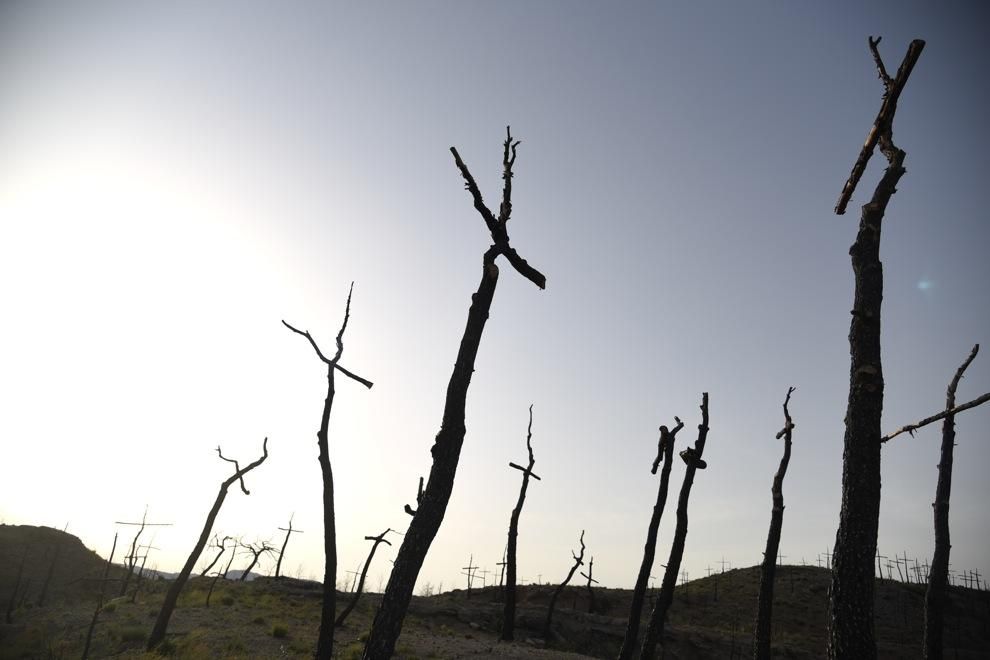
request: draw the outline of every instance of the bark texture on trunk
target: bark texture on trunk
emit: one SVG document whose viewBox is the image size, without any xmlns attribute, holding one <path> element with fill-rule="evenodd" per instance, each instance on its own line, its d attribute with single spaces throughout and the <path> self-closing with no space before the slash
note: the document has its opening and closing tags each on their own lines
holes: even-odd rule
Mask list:
<svg viewBox="0 0 990 660">
<path fill-rule="evenodd" d="M 514 637 L 515 609 L 516 604 L 517 550 L 518 522 L 525 501 L 529 480 L 531 476 L 539 480 L 538 476 L 533 473 L 535 462 L 531 444 L 532 430 L 532 404 L 529 409 L 529 423 L 527 433 L 527 446 L 529 461 L 526 469 L 510 462 L 510 466 L 523 471 L 523 477 L 516 505 L 511 514 L 508 535 L 506 554 L 504 560 L 506 564 L 506 579 L 504 589 L 504 600 L 501 639 L 507 641 L 512 641 Z"/>
<path fill-rule="evenodd" d="M 881 307 L 883 292 L 883 276 L 879 253 L 882 223 L 886 208 L 904 171 L 905 152 L 897 148 L 892 141 L 892 126 L 897 100 L 924 46 L 924 41 L 913 40 L 894 80 L 888 76 L 876 47 L 880 40 L 870 39 L 870 47 L 885 89 L 883 104 L 835 210 L 841 214 L 876 144 L 889 163 L 869 202 L 863 206 L 857 237 L 850 250 L 855 286 L 850 333 L 850 384 L 845 425 L 840 519 L 832 559 L 832 575 L 829 593 L 827 657 L 872 660 L 876 657 L 874 625 L 874 571 L 881 491 L 880 448 L 884 383 L 881 362 Z"/>
<path fill-rule="evenodd" d="M 475 208 L 482 216 L 495 242 L 484 254 L 481 281 L 472 299 L 467 322 L 446 394 L 442 424 L 431 450 L 433 461 L 426 487 L 396 557 L 389 581 L 373 623 L 363 655 L 366 660 L 380 660 L 392 656 L 418 575 L 431 544 L 441 524 L 451 495 L 465 433 L 465 413 L 466 399 L 481 339 L 489 314 L 499 274 L 495 259 L 501 255 L 522 275 L 541 288 L 545 288 L 546 278 L 510 247 L 506 226 L 511 213 L 512 168 L 517 146 L 508 130 L 503 152 L 503 193 L 498 218 L 485 206 L 475 180 L 455 148 L 450 148 L 456 164 L 472 196 Z"/>
<path fill-rule="evenodd" d="M 632 660 L 636 651 L 643 607 L 651 571 L 655 560 L 656 546 L 659 526 L 667 499 L 674 446 L 675 436 L 684 426 L 680 419 L 675 417 L 676 425 L 671 431 L 664 425 L 659 428 L 660 433 L 657 456 L 652 465 L 651 473 L 655 474 L 661 463 L 663 464 L 656 502 L 650 519 L 643 557 L 633 592 L 628 621 L 622 645 L 618 656 L 619 660 Z"/>
<path fill-rule="evenodd" d="M 952 477 L 953 451 L 955 441 L 954 414 L 943 418 L 941 454 L 938 466 L 938 478 L 935 499 L 933 503 L 935 542 L 934 552 L 925 599 L 924 634 L 924 656 L 926 660 L 940 660 L 943 656 L 943 631 L 950 550 L 949 509 Z M 976 344 L 947 387 L 946 410 L 952 410 L 955 406 L 956 389 L 965 371 L 976 356 L 980 347 Z"/>
<path fill-rule="evenodd" d="M 784 451 L 772 484 L 772 509 L 770 527 L 762 564 L 756 623 L 754 633 L 754 659 L 759 660 L 767 660 L 771 659 L 772 612 L 776 563 L 782 528 L 784 505 L 782 486 L 791 455 L 793 422 L 788 409 L 789 400 L 794 388 L 788 390 L 783 406 L 785 422 L 783 429 L 777 435 L 777 439 L 784 438 Z"/>
<path fill-rule="evenodd" d="M 175 608 L 180 592 L 188 580 L 208 541 L 214 523 L 231 485 L 239 480 L 243 493 L 249 495 L 243 480 L 244 475 L 262 464 L 268 458 L 267 437 L 263 443 L 263 455 L 242 469 L 235 460 L 224 458 L 218 446 L 217 451 L 220 458 L 235 465 L 235 473 L 221 484 L 218 494 L 207 518 L 200 536 L 181 570 L 169 587 L 147 643 L 147 650 L 152 650 L 164 640 L 171 615 Z"/>
<path fill-rule="evenodd" d="M 672 603 L 673 593 L 679 573 L 688 529 L 688 516 L 687 507 L 696 470 L 708 467 L 702 458 L 709 428 L 708 392 L 702 394 L 701 410 L 702 420 L 698 427 L 699 431 L 694 447 L 682 451 L 680 455 L 687 465 L 678 500 L 675 533 L 656 605 L 651 615 L 644 637 L 641 653 L 642 660 L 653 660 L 656 656 L 656 645 L 662 641 L 667 611 Z"/>
</svg>

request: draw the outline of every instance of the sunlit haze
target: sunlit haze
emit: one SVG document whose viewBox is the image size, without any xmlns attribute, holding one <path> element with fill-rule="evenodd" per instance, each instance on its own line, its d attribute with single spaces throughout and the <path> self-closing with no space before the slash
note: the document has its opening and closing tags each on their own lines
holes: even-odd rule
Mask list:
<svg viewBox="0 0 990 660">
<path fill-rule="evenodd" d="M 355 289 L 341 364 L 376 383 L 371 390 L 340 378 L 330 425 L 341 581 L 367 557 L 365 536 L 407 527 L 419 477 L 428 475 L 446 387 L 489 239 L 448 151 L 456 146 L 494 207 L 501 189 L 501 143 L 508 123 L 519 140 L 510 229 L 514 246 L 549 278 L 544 292 L 504 265 L 468 397 L 467 434 L 448 512 L 418 582 L 463 588 L 466 561 L 497 571 L 521 477 L 507 462 L 525 463 L 527 408 L 533 403 L 535 471 L 520 523 L 519 576 L 525 583 L 563 579 L 582 529 L 601 584 L 630 588 L 638 569 L 659 478 L 650 474 L 659 425 L 683 418 L 679 449 L 695 439 L 702 391 L 710 394 L 711 432 L 692 494 L 684 568 L 692 579 L 718 567 L 758 565 L 769 525 L 771 481 L 781 455 L 782 398 L 793 385 L 794 452 L 784 486 L 783 562 L 816 564 L 834 542 L 838 520 L 853 281 L 847 248 L 883 164 L 874 158 L 845 216 L 831 210 L 880 105 L 881 89 L 866 38 L 878 34 L 888 67 L 896 67 L 913 37 L 929 44 L 902 96 L 894 130 L 908 167 L 883 225 L 885 431 L 940 411 L 948 381 L 975 342 L 990 348 L 989 260 L 986 8 L 980 4 L 910 2 L 833 5 L 805 3 L 307 3 L 4 3 L 0 7 L 0 520 L 63 528 L 106 557 L 119 520 L 160 522 L 150 563 L 175 572 L 189 553 L 228 466 L 214 452 L 253 461 L 267 436 L 271 459 L 247 477 L 250 497 L 232 488 L 214 531 L 279 544 L 289 516 L 304 533 L 291 539 L 282 572 L 322 579 L 322 489 L 315 442 L 327 375 L 310 346 L 280 321 L 305 329 L 331 354 L 351 281 Z M 884 446 L 880 552 L 931 559 L 938 425 Z M 952 501 L 952 567 L 989 573 L 990 408 L 959 415 Z M 683 464 L 676 461 L 654 567 L 666 562 Z M 990 355 L 979 355 L 959 389 L 960 402 L 990 391 Z M 369 575 L 370 590 L 384 584 L 397 547 L 380 549 Z"/>
</svg>

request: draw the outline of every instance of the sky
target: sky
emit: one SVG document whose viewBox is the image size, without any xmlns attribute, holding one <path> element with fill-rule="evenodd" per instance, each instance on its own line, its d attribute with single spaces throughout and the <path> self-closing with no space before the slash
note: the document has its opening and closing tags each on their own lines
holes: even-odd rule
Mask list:
<svg viewBox="0 0 990 660">
<path fill-rule="evenodd" d="M 831 212 L 880 104 L 881 90 L 866 38 L 882 34 L 881 52 L 893 72 L 914 37 L 928 42 L 900 101 L 893 133 L 907 167 L 884 223 L 883 365 L 886 382 L 883 428 L 888 431 L 943 409 L 947 383 L 974 343 L 990 343 L 987 83 L 986 7 L 977 3 L 545 3 L 79 3 L 7 2 L 0 5 L 0 447 L 0 520 L 63 528 L 106 557 L 119 521 L 158 521 L 150 563 L 174 572 L 188 555 L 228 467 L 214 452 L 253 461 L 267 436 L 270 459 L 246 478 L 250 497 L 232 488 L 214 531 L 279 544 L 289 516 L 304 533 L 292 536 L 283 572 L 322 577 L 321 483 L 315 437 L 326 387 L 325 369 L 304 339 L 287 331 L 281 320 L 310 331 L 331 352 L 351 281 L 355 291 L 341 364 L 375 382 L 373 390 L 339 378 L 330 429 L 341 580 L 362 563 L 370 546 L 362 537 L 407 527 L 419 477 L 428 473 L 448 380 L 490 238 L 453 163 L 448 147 L 456 145 L 491 205 L 498 201 L 505 126 L 520 140 L 513 190 L 512 243 L 549 281 L 542 292 L 504 264 L 467 401 L 466 436 L 448 513 L 420 574 L 419 586 L 463 587 L 466 562 L 496 571 L 521 476 L 507 462 L 524 463 L 527 408 L 532 403 L 535 472 L 520 522 L 519 575 L 524 582 L 563 580 L 582 529 L 596 579 L 608 587 L 633 585 L 659 480 L 650 473 L 659 425 L 684 419 L 679 448 L 696 439 L 701 392 L 710 392 L 707 468 L 695 480 L 683 568 L 693 580 L 712 569 L 758 565 L 766 539 L 787 387 L 796 430 L 784 491 L 783 563 L 816 563 L 833 545 L 838 521 L 853 279 L 848 255 L 859 213 L 883 170 L 877 154 L 844 217 Z M 884 446 L 879 550 L 930 559 L 940 431 L 935 425 Z M 951 511 L 953 569 L 989 572 L 990 406 L 959 416 Z M 684 465 L 676 461 L 654 567 L 658 582 L 667 559 Z M 990 356 L 980 355 L 958 389 L 961 402 L 990 390 Z M 369 589 L 383 585 L 400 537 L 369 570 Z"/>
</svg>

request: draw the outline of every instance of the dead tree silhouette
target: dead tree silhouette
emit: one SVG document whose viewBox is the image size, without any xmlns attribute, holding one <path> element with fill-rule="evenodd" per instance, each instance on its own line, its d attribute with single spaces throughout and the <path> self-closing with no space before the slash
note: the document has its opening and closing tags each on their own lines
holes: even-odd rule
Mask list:
<svg viewBox="0 0 990 660">
<path fill-rule="evenodd" d="M 589 598 L 588 613 L 592 615 L 595 611 L 595 597 L 593 587 L 592 589 L 592 584 L 599 584 L 599 582 L 593 578 L 593 563 L 594 557 L 592 556 L 588 565 L 588 573 L 586 574 L 581 571 L 580 576 L 586 578 L 587 582 L 586 586 Z"/>
<path fill-rule="evenodd" d="M 876 657 L 874 622 L 874 584 L 873 561 L 876 550 L 881 492 L 880 429 L 884 387 L 880 341 L 883 277 L 879 251 L 883 216 L 904 170 L 905 152 L 893 145 L 892 125 L 899 97 L 924 46 L 921 40 L 912 41 L 894 79 L 888 75 L 877 47 L 880 40 L 870 37 L 869 44 L 884 90 L 882 105 L 848 180 L 845 184 L 835 211 L 842 214 L 877 145 L 889 164 L 870 201 L 863 206 L 856 240 L 849 251 L 855 280 L 855 292 L 849 336 L 850 350 L 850 384 L 845 422 L 840 519 L 833 553 L 827 624 L 827 654 L 829 658 L 852 658 L 872 660 Z"/>
<path fill-rule="evenodd" d="M 708 392 L 702 394 L 701 410 L 702 420 L 698 427 L 699 431 L 694 447 L 683 450 L 679 454 L 687 465 L 679 495 L 677 508 L 675 533 L 657 601 L 650 618 L 645 634 L 640 657 L 644 660 L 653 660 L 656 656 L 656 646 L 663 638 L 666 615 L 673 599 L 673 593 L 679 573 L 688 527 L 688 519 L 687 506 L 696 470 L 706 468 L 707 464 L 702 458 L 709 428 Z"/>
<path fill-rule="evenodd" d="M 290 330 L 306 338 L 313 348 L 321 362 L 327 365 L 327 392 L 321 416 L 321 423 L 317 434 L 318 442 L 318 461 L 321 469 L 323 485 L 324 545 L 325 559 L 321 616 L 315 660 L 331 660 L 334 640 L 334 620 L 336 612 L 336 584 L 337 564 L 333 474 L 329 453 L 328 433 L 330 416 L 335 395 L 335 372 L 339 372 L 371 389 L 373 383 L 347 370 L 338 364 L 343 352 L 343 337 L 348 323 L 353 285 L 352 281 L 347 299 L 344 318 L 336 339 L 337 351 L 332 359 L 326 358 L 309 332 L 299 330 L 283 320 L 283 324 Z"/>
<path fill-rule="evenodd" d="M 384 543 L 390 546 L 393 545 L 385 538 L 388 533 L 394 531 L 388 528 L 378 536 L 366 536 L 365 539 L 374 542 L 362 569 L 356 589 L 352 598 L 345 608 L 336 619 L 335 626 L 343 626 L 348 616 L 355 607 L 363 592 L 363 588 L 370 565 L 377 549 L 380 544 Z"/>
<path fill-rule="evenodd" d="M 250 544 L 246 544 L 242 546 L 249 551 L 252 557 L 251 561 L 247 567 L 240 574 L 239 581 L 246 581 L 247 576 L 257 564 L 262 554 L 268 553 L 270 554 L 274 552 L 274 548 L 270 546 L 267 542 L 258 542 Z"/>
<path fill-rule="evenodd" d="M 138 526 L 139 528 L 134 537 L 128 554 L 124 558 L 127 571 L 122 582 L 119 597 L 121 597 L 125 595 L 131 579 L 133 578 L 138 558 L 136 554 L 140 537 L 147 527 L 171 526 L 171 523 L 147 523 L 147 505 L 140 522 L 115 521 L 115 524 L 127 526 Z"/>
<path fill-rule="evenodd" d="M 522 472 L 523 476 L 516 505 L 511 513 L 505 557 L 506 577 L 504 592 L 503 616 L 501 636 L 501 640 L 512 641 L 514 637 L 515 611 L 516 604 L 517 546 L 518 527 L 519 519 L 524 503 L 530 477 L 541 480 L 533 471 L 535 460 L 531 444 L 532 430 L 532 404 L 529 408 L 529 420 L 526 443 L 529 457 L 528 463 L 525 468 L 510 461 L 509 466 Z"/>
<path fill-rule="evenodd" d="M 225 536 L 221 539 L 216 535 L 214 534 L 213 545 L 219 549 L 219 552 L 205 569 L 201 572 L 200 576 L 206 576 L 207 574 L 219 560 L 226 550 L 225 546 L 227 541 L 233 538 L 229 536 Z"/>
<path fill-rule="evenodd" d="M 918 429 L 939 419 L 943 419 L 941 450 L 935 499 L 933 503 L 935 542 L 932 564 L 929 571 L 925 599 L 924 630 L 924 657 L 928 660 L 935 660 L 943 657 L 943 635 L 950 552 L 949 514 L 955 434 L 954 422 L 956 414 L 990 400 L 990 392 L 970 402 L 956 407 L 955 400 L 957 387 L 966 370 L 978 354 L 980 344 L 976 344 L 962 365 L 958 368 L 947 389 L 945 410 L 916 423 L 908 425 L 881 439 L 884 443 L 904 432 L 913 433 Z M 908 564 L 905 551 L 905 566 Z"/>
<path fill-rule="evenodd" d="M 234 541 L 234 545 L 231 551 L 231 555 L 225 568 L 221 575 L 222 579 L 226 580 L 229 572 L 231 568 L 233 562 L 237 555 L 237 551 L 240 546 L 241 548 L 241 543 L 242 537 L 237 538 L 232 540 Z"/>
<path fill-rule="evenodd" d="M 45 603 L 48 591 L 55 569 L 58 560 L 62 549 L 63 543 L 61 537 L 54 542 L 54 550 L 51 562 L 49 564 L 36 605 L 38 607 L 43 607 Z"/>
<path fill-rule="evenodd" d="M 442 522 L 451 494 L 465 432 L 465 408 L 466 398 L 483 332 L 488 318 L 499 274 L 496 258 L 501 255 L 524 277 L 543 289 L 546 283 L 546 277 L 531 266 L 510 246 L 507 226 L 512 210 L 511 198 L 513 167 L 519 142 L 513 140 L 508 128 L 503 150 L 503 189 L 499 215 L 495 216 L 484 203 L 476 182 L 455 148 L 450 148 L 456 164 L 474 201 L 474 206 L 484 220 L 492 236 L 493 244 L 484 254 L 481 281 L 472 299 L 467 322 L 447 389 L 442 424 L 431 450 L 433 461 L 426 489 L 398 552 L 388 583 L 366 644 L 363 657 L 372 660 L 390 657 L 393 653 L 419 572 L 431 544 Z"/>
<path fill-rule="evenodd" d="M 772 483 L 772 509 L 770 526 L 762 563 L 756 622 L 754 630 L 754 657 L 758 660 L 769 660 L 771 656 L 772 614 L 776 560 L 778 556 L 784 509 L 782 486 L 791 455 L 792 431 L 795 427 L 788 409 L 789 400 L 795 388 L 790 387 L 785 398 L 783 409 L 785 421 L 784 426 L 777 434 L 777 439 L 784 438 L 784 451 Z"/>
<path fill-rule="evenodd" d="M 286 536 L 279 553 L 274 576 L 277 579 L 281 577 L 280 572 L 283 559 L 286 548 L 292 533 L 304 533 L 303 530 L 294 529 L 292 525 L 294 514 L 292 514 L 287 528 L 277 528 L 281 531 L 286 531 Z"/>
<path fill-rule="evenodd" d="M 114 539 L 111 551 L 104 569 L 103 577 L 100 581 L 100 589 L 97 604 L 94 610 L 87 632 L 84 643 L 84 647 L 80 659 L 85 660 L 88 658 L 92 640 L 92 635 L 94 630 L 100 613 L 103 607 L 103 602 L 106 584 L 110 581 L 109 574 L 119 534 L 115 533 Z"/>
<path fill-rule="evenodd" d="M 630 660 L 634 657 L 639 631 L 641 615 L 651 571 L 655 558 L 658 529 L 667 499 L 675 436 L 684 426 L 682 421 L 675 416 L 676 425 L 671 431 L 663 424 L 659 429 L 660 435 L 656 457 L 651 468 L 651 474 L 656 474 L 658 467 L 663 463 L 657 498 L 650 520 L 643 558 L 634 588 L 627 626 L 618 658 L 622 660 Z"/>
<path fill-rule="evenodd" d="M 582 530 L 579 541 L 581 547 L 580 553 L 576 554 L 572 553 L 574 563 L 564 580 L 557 586 L 551 596 L 548 606 L 547 614 L 543 630 L 543 637 L 548 644 L 550 641 L 552 619 L 555 608 L 556 601 L 579 567 L 583 565 L 583 560 L 585 549 L 585 545 L 583 540 L 584 534 L 584 530 Z"/>
<path fill-rule="evenodd" d="M 199 538 L 181 570 L 169 587 L 147 643 L 148 651 L 155 649 L 165 638 L 170 618 L 175 608 L 180 592 L 189 578 L 200 556 L 208 541 L 214 523 L 231 485 L 238 481 L 245 496 L 250 494 L 243 480 L 244 475 L 261 465 L 268 458 L 267 437 L 263 440 L 263 453 L 261 457 L 243 468 L 235 460 L 224 457 L 219 446 L 216 450 L 220 460 L 233 463 L 235 472 L 221 483 L 216 499 L 208 515 Z"/>
</svg>

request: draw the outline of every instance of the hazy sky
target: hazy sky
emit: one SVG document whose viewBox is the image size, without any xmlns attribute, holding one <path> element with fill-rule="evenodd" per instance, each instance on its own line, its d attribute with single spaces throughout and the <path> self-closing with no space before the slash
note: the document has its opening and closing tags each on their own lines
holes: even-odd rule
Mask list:
<svg viewBox="0 0 990 660">
<path fill-rule="evenodd" d="M 735 568 L 760 562 L 770 515 L 770 484 L 781 455 L 782 397 L 793 384 L 794 450 L 785 485 L 784 562 L 813 562 L 833 544 L 838 517 L 853 279 L 847 251 L 883 163 L 876 155 L 845 217 L 831 211 L 879 106 L 882 89 L 866 44 L 877 33 L 889 69 L 895 70 L 913 37 L 929 42 L 901 99 L 894 132 L 908 167 L 883 229 L 885 430 L 941 410 L 948 381 L 975 342 L 990 343 L 990 274 L 987 10 L 979 3 L 594 3 L 230 3 L 5 3 L 0 6 L 0 438 L 0 517 L 7 523 L 64 526 L 105 556 L 118 519 L 174 522 L 156 535 L 158 567 L 178 570 L 228 469 L 212 451 L 251 461 L 268 435 L 271 459 L 247 478 L 250 498 L 232 489 L 215 531 L 277 542 L 290 513 L 305 532 L 288 546 L 287 573 L 322 577 L 320 482 L 315 436 L 325 390 L 325 370 L 304 340 L 284 329 L 281 318 L 310 331 L 331 351 L 350 281 L 356 286 L 342 364 L 377 383 L 371 391 L 340 379 L 331 424 L 341 577 L 364 560 L 369 534 L 407 526 L 419 475 L 427 475 L 447 383 L 489 238 L 447 150 L 456 145 L 491 203 L 498 201 L 504 126 L 521 139 L 514 187 L 513 244 L 549 278 L 543 293 L 504 265 L 469 396 L 466 438 L 449 510 L 419 580 L 461 586 L 468 556 L 492 571 L 500 559 L 521 476 L 506 463 L 524 461 L 527 406 L 534 403 L 533 443 L 540 482 L 531 484 L 520 530 L 520 577 L 562 580 L 581 529 L 603 585 L 630 586 L 635 578 L 659 479 L 649 473 L 660 425 L 684 418 L 679 447 L 695 440 L 702 391 L 711 393 L 707 469 L 694 482 L 684 569 L 697 578 L 724 557 Z M 884 448 L 880 552 L 929 558 L 940 433 L 935 426 Z M 987 468 L 990 463 L 990 406 L 959 416 L 951 515 L 953 568 L 990 572 Z M 653 574 L 666 562 L 683 464 L 676 461 Z M 990 355 L 979 356 L 959 390 L 961 402 L 990 390 Z M 370 571 L 374 589 L 395 551 L 386 548 Z"/>
</svg>

